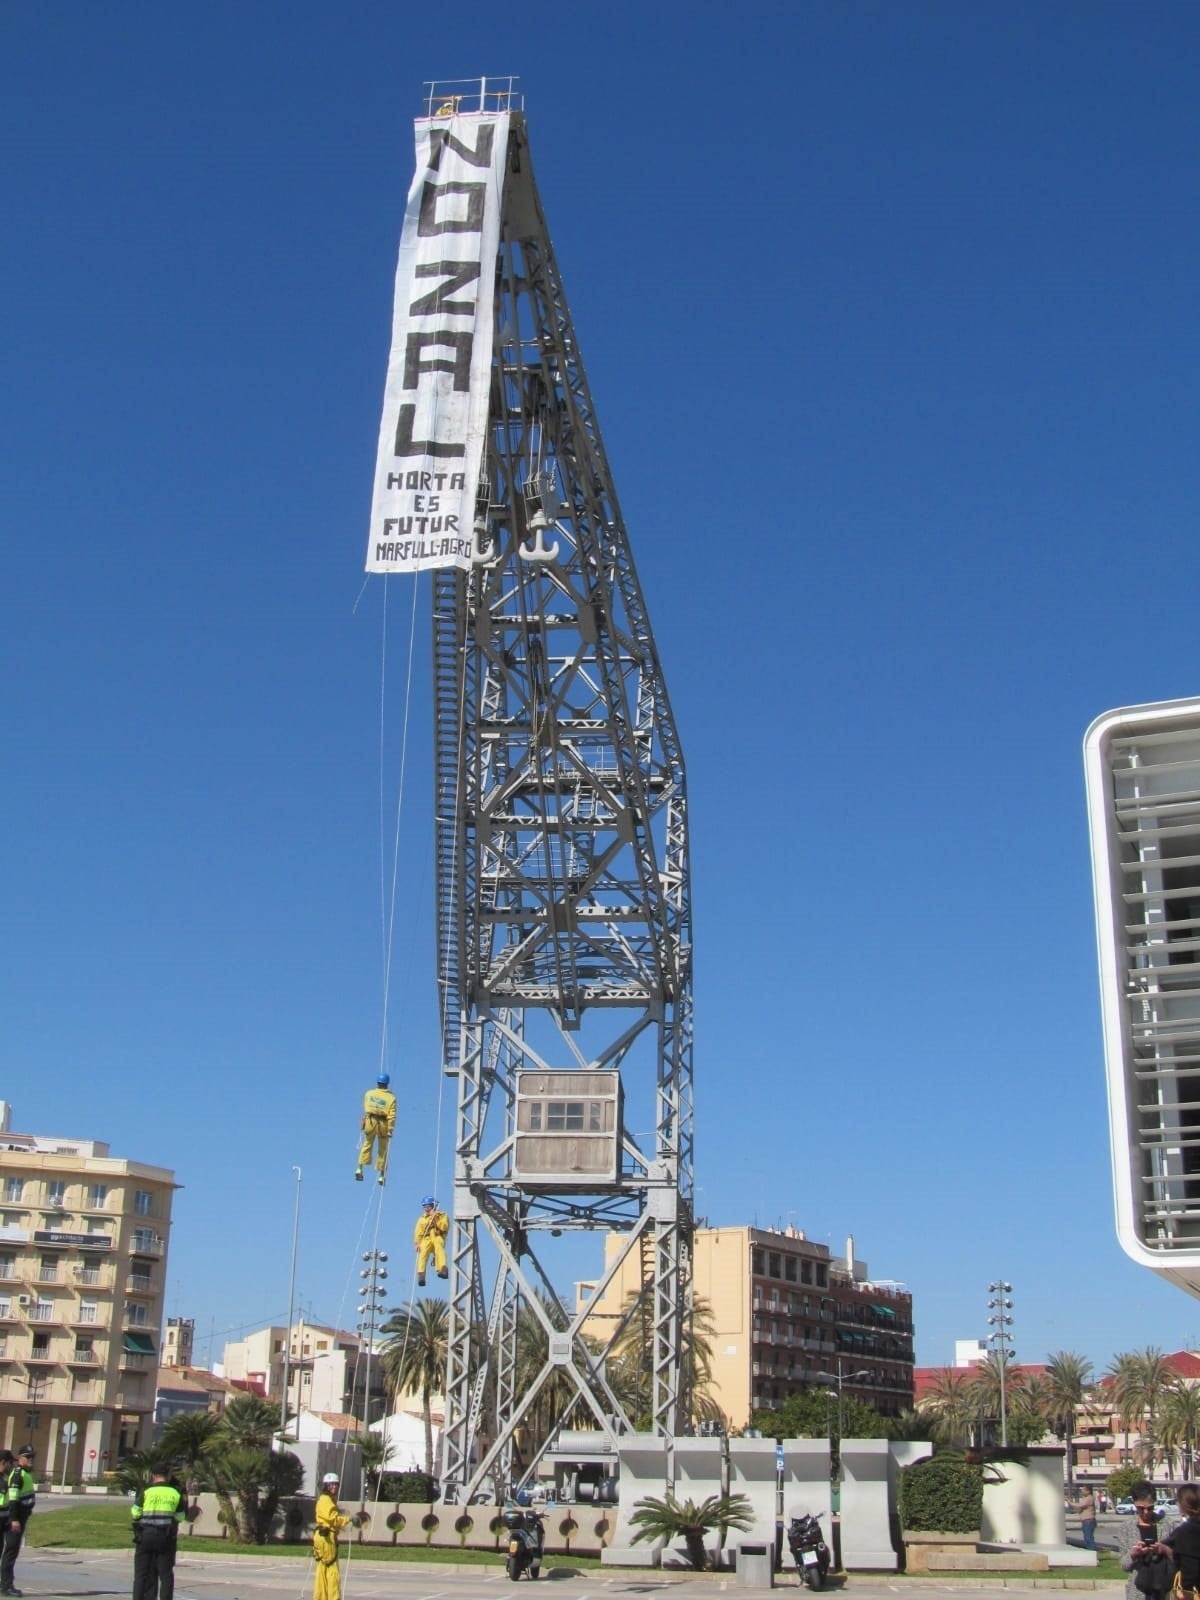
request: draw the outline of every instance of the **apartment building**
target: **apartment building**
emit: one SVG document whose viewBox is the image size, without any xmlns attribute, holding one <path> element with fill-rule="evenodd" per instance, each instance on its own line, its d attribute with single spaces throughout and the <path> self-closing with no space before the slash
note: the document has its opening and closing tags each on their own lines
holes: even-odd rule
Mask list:
<svg viewBox="0 0 1200 1600">
<path fill-rule="evenodd" d="M 172 1200 L 177 1185 L 170 1170 L 111 1156 L 107 1144 L 94 1140 L 12 1133 L 10 1106 L 0 1101 L 0 1445 L 34 1444 L 39 1469 L 56 1480 L 81 1481 L 97 1477 L 130 1450 L 146 1447 L 151 1440 Z"/>
<path fill-rule="evenodd" d="M 906 1287 L 893 1281 L 873 1279 L 848 1239 L 845 1258 L 834 1258 L 827 1246 L 808 1239 L 802 1230 L 743 1227 L 697 1228 L 694 1243 L 694 1291 L 711 1315 L 712 1378 L 708 1389 L 733 1427 L 746 1427 L 755 1410 L 775 1408 L 791 1395 L 810 1389 L 835 1390 L 870 1402 L 884 1415 L 897 1415 L 913 1403 L 912 1299 Z M 636 1249 L 626 1259 L 602 1298 L 596 1299 L 584 1328 L 589 1334 L 606 1339 L 631 1294 L 642 1285 L 644 1264 Z M 577 1307 L 594 1298 L 598 1280 L 576 1284 Z M 624 1237 L 613 1233 L 606 1240 L 606 1265 L 619 1253 Z"/>
<path fill-rule="evenodd" d="M 371 1421 L 379 1420 L 387 1408 L 386 1384 L 382 1364 L 375 1353 L 368 1364 L 364 1342 L 355 1334 L 303 1320 L 292 1325 L 290 1331 L 283 1325 L 270 1325 L 224 1346 L 221 1370 L 225 1378 L 274 1400 L 282 1399 L 286 1348 L 288 1409 L 295 1414 L 305 1411 L 362 1416 L 365 1385 L 370 1382 Z"/>
</svg>

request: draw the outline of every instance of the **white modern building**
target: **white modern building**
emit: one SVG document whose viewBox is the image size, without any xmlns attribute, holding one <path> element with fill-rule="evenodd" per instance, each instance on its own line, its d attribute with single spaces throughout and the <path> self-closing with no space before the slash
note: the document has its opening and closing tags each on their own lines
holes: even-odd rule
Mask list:
<svg viewBox="0 0 1200 1600">
<path fill-rule="evenodd" d="M 1200 698 L 1117 709 L 1097 718 L 1084 738 L 1117 1227 L 1126 1254 L 1200 1297 Z"/>
</svg>

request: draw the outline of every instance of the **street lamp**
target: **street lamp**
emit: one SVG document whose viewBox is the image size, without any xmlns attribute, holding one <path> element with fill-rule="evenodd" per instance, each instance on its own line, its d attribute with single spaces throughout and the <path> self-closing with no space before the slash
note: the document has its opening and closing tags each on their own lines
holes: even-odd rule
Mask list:
<svg viewBox="0 0 1200 1600">
<path fill-rule="evenodd" d="M 1001 1448 L 1008 1448 L 1006 1390 L 1006 1371 L 1008 1362 L 1015 1353 L 1010 1349 L 1012 1320 L 1010 1313 L 1013 1307 L 1012 1294 L 1012 1284 L 1002 1280 L 998 1280 L 988 1285 L 989 1296 L 988 1309 L 992 1313 L 987 1320 L 991 1330 L 987 1342 L 992 1346 L 997 1358 L 999 1373 L 999 1389 L 1001 1432 Z"/>
<path fill-rule="evenodd" d="M 836 1392 L 838 1407 L 838 1436 L 840 1441 L 844 1429 L 843 1406 L 843 1387 L 845 1380 L 853 1381 L 871 1376 L 870 1369 L 862 1369 L 846 1374 L 843 1369 L 844 1358 L 840 1353 L 835 1356 L 837 1370 L 836 1374 L 821 1372 L 814 1374 L 819 1380 L 836 1382 Z"/>
<path fill-rule="evenodd" d="M 302 1171 L 301 1166 L 293 1164 L 291 1169 L 295 1176 L 295 1194 L 289 1281 L 287 1325 L 284 1348 L 280 1426 L 280 1443 L 286 1438 L 289 1382 L 290 1351 L 294 1306 L 297 1247 L 299 1226 Z"/>
</svg>

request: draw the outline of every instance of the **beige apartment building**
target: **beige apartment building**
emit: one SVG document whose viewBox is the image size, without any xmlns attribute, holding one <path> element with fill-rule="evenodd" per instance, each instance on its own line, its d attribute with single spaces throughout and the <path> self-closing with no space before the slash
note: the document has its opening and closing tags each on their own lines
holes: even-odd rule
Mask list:
<svg viewBox="0 0 1200 1600">
<path fill-rule="evenodd" d="M 812 1388 L 869 1400 L 884 1415 L 896 1415 L 913 1405 L 912 1300 L 907 1288 L 891 1280 L 873 1280 L 849 1239 L 842 1259 L 797 1229 L 743 1227 L 697 1228 L 694 1241 L 694 1290 L 711 1311 L 712 1379 L 708 1389 L 732 1427 L 745 1428 L 755 1410 L 775 1408 L 790 1396 Z M 644 1263 L 635 1248 L 584 1323 L 584 1332 L 606 1339 L 631 1294 L 642 1286 Z M 599 1280 L 576 1284 L 577 1309 L 593 1298 Z M 609 1234 L 605 1246 L 606 1265 L 612 1261 L 624 1242 L 623 1235 Z"/>
<path fill-rule="evenodd" d="M 10 1106 L 0 1101 L 0 1446 L 33 1443 L 39 1472 L 68 1484 L 98 1477 L 129 1450 L 147 1447 L 151 1440 L 172 1200 L 177 1185 L 170 1170 L 110 1156 L 108 1144 L 93 1140 L 12 1133 Z"/>
<path fill-rule="evenodd" d="M 368 1364 L 365 1344 L 356 1334 L 301 1319 L 289 1329 L 282 1325 L 270 1325 L 224 1346 L 220 1372 L 228 1380 L 275 1401 L 282 1400 L 286 1343 L 288 1408 L 290 1413 L 310 1412 L 362 1416 L 364 1387 L 370 1379 L 371 1420 L 377 1420 L 388 1409 L 384 1368 L 376 1352 Z"/>
</svg>

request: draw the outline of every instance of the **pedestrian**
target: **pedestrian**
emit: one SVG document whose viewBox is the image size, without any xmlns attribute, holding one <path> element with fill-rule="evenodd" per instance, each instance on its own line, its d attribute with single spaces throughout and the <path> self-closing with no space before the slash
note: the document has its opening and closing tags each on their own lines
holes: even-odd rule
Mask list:
<svg viewBox="0 0 1200 1600">
<path fill-rule="evenodd" d="M 36 1501 L 36 1481 L 32 1472 L 34 1457 L 32 1446 L 26 1445 L 17 1452 L 15 1463 L 4 1478 L 4 1509 L 7 1519 L 0 1562 L 0 1596 L 20 1596 L 22 1592 L 14 1584 L 15 1564 L 22 1545 L 24 1530 L 33 1512 Z"/>
<path fill-rule="evenodd" d="M 337 1504 L 339 1481 L 337 1474 L 328 1472 L 322 1479 L 322 1492 L 317 1501 L 314 1514 L 313 1554 L 317 1565 L 314 1583 L 313 1600 L 341 1600 L 338 1537 L 340 1530 L 349 1525 L 351 1519 L 340 1513 Z"/>
<path fill-rule="evenodd" d="M 1074 1507 L 1080 1518 L 1084 1550 L 1095 1551 L 1096 1547 L 1095 1537 L 1096 1531 L 1097 1508 L 1095 1494 L 1090 1487 L 1085 1486 L 1081 1498 Z"/>
<path fill-rule="evenodd" d="M 151 1469 L 150 1482 L 132 1508 L 133 1536 L 135 1546 L 133 1600 L 173 1600 L 178 1528 L 184 1514 L 184 1504 L 179 1489 L 169 1482 L 166 1470 L 159 1465 Z"/>
<path fill-rule="evenodd" d="M 1173 1553 L 1162 1539 L 1167 1530 L 1161 1522 L 1155 1506 L 1155 1488 L 1148 1480 L 1140 1480 L 1129 1490 L 1135 1511 L 1134 1518 L 1122 1517 L 1116 1532 L 1119 1565 L 1129 1575 L 1126 1587 L 1126 1600 L 1164 1600 L 1171 1587 L 1175 1565 Z"/>
<path fill-rule="evenodd" d="M 1200 1486 L 1188 1483 L 1182 1486 L 1175 1497 L 1182 1519 L 1161 1542 L 1173 1555 L 1178 1571 L 1179 1580 L 1185 1600 L 1191 1600 L 1200 1586 Z"/>
</svg>

